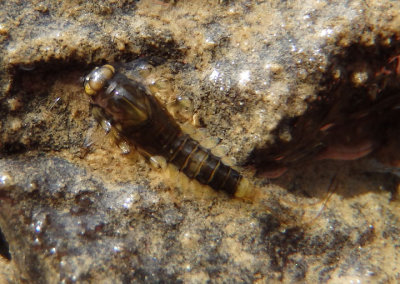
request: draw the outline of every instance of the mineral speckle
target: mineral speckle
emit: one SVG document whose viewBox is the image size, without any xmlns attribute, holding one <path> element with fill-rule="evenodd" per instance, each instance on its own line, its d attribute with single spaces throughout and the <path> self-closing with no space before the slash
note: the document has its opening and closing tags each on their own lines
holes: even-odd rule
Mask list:
<svg viewBox="0 0 400 284">
<path fill-rule="evenodd" d="M 131 1 L 11 1 L 0 2 L 0 281 L 12 283 L 95 282 L 255 282 L 283 281 L 288 282 L 397 282 L 400 276 L 399 247 L 399 142 L 400 4 L 396 1 L 163 1 L 153 0 Z M 261 190 L 260 198 L 253 202 L 232 199 L 206 189 L 196 193 L 152 167 L 134 150 L 127 156 L 98 128 L 90 110 L 90 102 L 83 94 L 80 78 L 96 65 L 131 61 L 139 58 L 157 61 L 146 81 L 179 122 L 203 127 L 200 137 L 208 136 L 226 146 L 227 155 L 239 165 L 249 165 L 241 169 Z M 276 182 L 253 174 L 266 169 L 266 162 L 272 162 L 275 172 L 288 172 Z M 373 156 L 359 161 L 313 161 L 326 157 L 357 158 L 373 151 Z M 279 151 L 269 157 L 276 144 Z M 324 121 L 326 113 L 333 120 Z"/>
</svg>

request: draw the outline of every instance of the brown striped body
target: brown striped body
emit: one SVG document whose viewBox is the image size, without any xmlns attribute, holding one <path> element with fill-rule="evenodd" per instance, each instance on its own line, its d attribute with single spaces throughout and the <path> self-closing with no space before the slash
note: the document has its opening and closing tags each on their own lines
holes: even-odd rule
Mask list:
<svg viewBox="0 0 400 284">
<path fill-rule="evenodd" d="M 104 119 L 108 120 L 118 131 L 120 135 L 130 143 L 134 145 L 149 156 L 162 156 L 170 163 L 174 165 L 188 177 L 214 189 L 223 191 L 234 196 L 242 177 L 237 171 L 222 163 L 221 159 L 211 154 L 209 150 L 203 147 L 199 143 L 183 132 L 179 126 L 168 112 L 146 87 L 137 80 L 128 79 L 124 74 L 116 73 L 112 68 L 112 76 L 109 75 L 112 66 L 106 65 L 93 71 L 85 78 L 85 91 L 92 96 L 93 103 L 103 110 Z M 108 77 L 102 76 L 102 72 L 107 72 Z M 91 88 L 92 84 L 96 88 Z"/>
</svg>

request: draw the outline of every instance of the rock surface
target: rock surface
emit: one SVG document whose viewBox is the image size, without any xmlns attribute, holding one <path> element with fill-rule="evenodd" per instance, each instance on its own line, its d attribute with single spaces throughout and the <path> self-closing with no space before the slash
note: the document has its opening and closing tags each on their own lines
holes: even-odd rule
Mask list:
<svg viewBox="0 0 400 284">
<path fill-rule="evenodd" d="M 135 280 L 142 282 L 263 282 L 270 281 L 303 282 L 350 281 L 393 282 L 400 279 L 399 146 L 399 94 L 400 4 L 394 1 L 174 1 L 168 3 L 156 0 L 138 1 L 30 1 L 0 1 L 0 176 L 1 280 L 11 282 L 43 283 L 65 282 L 127 283 Z M 229 150 L 227 155 L 235 160 L 260 191 L 259 199 L 250 202 L 233 199 L 206 188 L 199 192 L 149 165 L 139 154 L 122 155 L 116 145 L 97 126 L 90 112 L 90 100 L 84 96 L 80 80 L 93 66 L 109 62 L 128 62 L 138 58 L 162 58 L 162 62 L 145 79 L 179 122 L 202 127 L 205 136 L 218 137 Z M 325 149 L 316 157 L 362 157 L 363 144 L 373 145 L 374 156 L 356 161 L 329 161 L 311 162 L 309 158 L 322 143 Z M 274 182 L 253 173 L 262 173 L 269 158 L 283 167 L 290 166 L 289 172 Z M 330 120 L 320 119 L 326 111 Z"/>
</svg>

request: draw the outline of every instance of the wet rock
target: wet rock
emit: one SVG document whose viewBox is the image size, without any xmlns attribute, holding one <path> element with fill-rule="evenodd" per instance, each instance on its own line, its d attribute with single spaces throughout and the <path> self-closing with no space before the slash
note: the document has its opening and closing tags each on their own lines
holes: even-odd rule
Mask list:
<svg viewBox="0 0 400 284">
<path fill-rule="evenodd" d="M 0 227 L 4 237 L 0 238 L 2 280 L 12 282 L 159 282 L 185 282 L 320 281 L 394 281 L 399 278 L 399 247 L 398 177 L 390 173 L 398 173 L 398 100 L 400 4 L 392 1 L 336 1 L 325 3 L 318 1 L 214 1 L 201 1 L 150 1 L 40 2 L 5 1 L 0 12 Z M 206 135 L 219 138 L 229 149 L 227 155 L 235 158 L 239 165 L 248 164 L 242 170 L 260 190 L 260 197 L 252 202 L 233 199 L 205 188 L 202 192 L 195 192 L 150 166 L 138 153 L 122 155 L 116 144 L 97 127 L 90 110 L 90 100 L 84 96 L 80 80 L 94 65 L 132 61 L 138 58 L 158 61 L 145 81 L 157 91 L 156 95 L 171 111 L 179 122 L 203 127 Z M 309 157 L 316 154 L 332 157 L 345 150 L 345 157 L 356 155 L 364 141 L 376 143 L 374 160 L 311 163 Z M 265 169 L 265 162 L 277 161 L 281 153 L 284 158 L 278 166 L 291 168 L 288 173 L 275 182 L 263 177 L 251 177 L 255 170 Z M 361 136 L 353 135 L 349 122 L 360 128 Z M 328 111 L 331 125 L 321 118 Z M 381 114 L 385 119 L 370 119 Z"/>
</svg>

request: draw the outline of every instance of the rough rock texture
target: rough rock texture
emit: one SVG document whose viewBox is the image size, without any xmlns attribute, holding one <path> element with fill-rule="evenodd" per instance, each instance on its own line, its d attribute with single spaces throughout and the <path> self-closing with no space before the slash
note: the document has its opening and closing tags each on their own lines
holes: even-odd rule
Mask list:
<svg viewBox="0 0 400 284">
<path fill-rule="evenodd" d="M 248 282 L 285 281 L 289 282 L 400 281 L 399 140 L 400 48 L 400 2 L 391 1 L 170 1 L 30 1 L 0 1 L 0 228 L 1 280 L 5 282 L 47 283 L 64 282 L 126 283 L 134 280 L 144 282 Z M 80 80 L 93 66 L 109 62 L 127 62 L 138 58 L 161 60 L 145 79 L 179 122 L 193 124 L 206 136 L 218 137 L 229 150 L 227 155 L 235 159 L 260 192 L 258 198 L 251 202 L 233 199 L 204 187 L 201 193 L 153 168 L 138 154 L 122 155 L 116 145 L 97 126 L 90 112 L 90 100 L 84 96 Z M 358 161 L 311 161 L 325 158 L 350 159 L 362 157 L 374 149 L 374 155 Z M 264 177 L 287 167 L 290 172 L 273 182 Z"/>
</svg>

